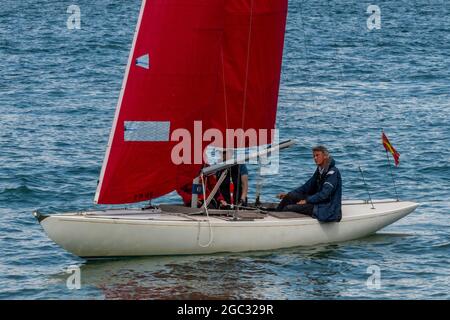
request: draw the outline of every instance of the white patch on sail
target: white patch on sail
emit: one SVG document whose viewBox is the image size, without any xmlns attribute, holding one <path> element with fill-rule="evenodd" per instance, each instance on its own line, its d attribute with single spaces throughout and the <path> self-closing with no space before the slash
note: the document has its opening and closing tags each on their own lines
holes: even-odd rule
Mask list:
<svg viewBox="0 0 450 320">
<path fill-rule="evenodd" d="M 170 137 L 170 122 L 166 121 L 124 121 L 124 141 L 143 141 L 154 142 L 169 141 Z"/>
<path fill-rule="evenodd" d="M 149 69 L 150 65 L 150 61 L 149 54 L 147 54 L 137 58 L 136 61 L 136 65 L 143 68 L 148 69 Z"/>
</svg>

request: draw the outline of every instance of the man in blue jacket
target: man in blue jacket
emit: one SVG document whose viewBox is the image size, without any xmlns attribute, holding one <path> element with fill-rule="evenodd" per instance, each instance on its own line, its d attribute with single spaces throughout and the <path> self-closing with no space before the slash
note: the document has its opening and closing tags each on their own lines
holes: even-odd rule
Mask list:
<svg viewBox="0 0 450 320">
<path fill-rule="evenodd" d="M 303 185 L 287 194 L 282 193 L 277 196 L 282 200 L 275 211 L 291 211 L 309 215 L 322 222 L 340 221 L 342 216 L 341 208 L 342 188 L 342 182 L 340 172 L 335 166 L 335 162 L 330 155 L 328 150 L 323 145 L 312 148 L 314 160 L 317 165 L 317 169 L 311 178 Z"/>
</svg>

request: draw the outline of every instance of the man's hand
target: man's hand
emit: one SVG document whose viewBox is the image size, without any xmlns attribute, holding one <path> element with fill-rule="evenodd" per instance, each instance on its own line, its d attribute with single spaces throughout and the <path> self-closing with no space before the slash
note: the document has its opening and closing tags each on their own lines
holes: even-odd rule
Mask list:
<svg viewBox="0 0 450 320">
<path fill-rule="evenodd" d="M 220 200 L 220 204 L 222 207 L 226 207 L 228 205 L 226 201 L 224 200 Z"/>
<path fill-rule="evenodd" d="M 301 200 L 297 202 L 297 204 L 302 205 L 307 204 L 307 201 L 305 200 Z"/>
<path fill-rule="evenodd" d="M 279 193 L 277 196 L 277 198 L 282 199 L 288 194 L 284 193 Z"/>
</svg>

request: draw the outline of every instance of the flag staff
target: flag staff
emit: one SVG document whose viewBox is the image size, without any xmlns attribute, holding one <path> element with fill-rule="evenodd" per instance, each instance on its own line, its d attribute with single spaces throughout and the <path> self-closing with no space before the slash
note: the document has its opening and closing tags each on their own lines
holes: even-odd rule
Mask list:
<svg viewBox="0 0 450 320">
<path fill-rule="evenodd" d="M 393 175 L 391 163 L 389 157 L 388 152 L 386 149 L 386 154 L 389 168 L 391 177 L 392 179 L 393 184 L 395 193 L 397 198 L 397 201 L 399 201 L 399 197 L 396 186 L 395 180 Z"/>
<path fill-rule="evenodd" d="M 388 150 L 393 154 L 396 166 L 399 162 L 399 158 L 400 154 L 393 148 L 384 132 L 383 128 L 382 131 L 382 140 L 384 148 L 385 148 L 388 165 L 395 192 L 397 199 L 397 201 L 399 201 L 399 197 L 396 186 L 391 164 L 388 153 Z"/>
</svg>

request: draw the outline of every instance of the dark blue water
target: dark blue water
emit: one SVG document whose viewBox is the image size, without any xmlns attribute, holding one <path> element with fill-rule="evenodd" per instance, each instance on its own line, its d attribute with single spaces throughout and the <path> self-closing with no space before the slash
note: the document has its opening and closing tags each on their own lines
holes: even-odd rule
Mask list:
<svg viewBox="0 0 450 320">
<path fill-rule="evenodd" d="M 81 10 L 81 30 L 67 30 L 69 1 L 0 0 L 0 299 L 209 298 L 333 299 L 375 298 L 388 299 L 449 299 L 450 279 L 449 260 L 450 161 L 450 3 L 444 0 L 414 1 L 355 1 L 291 0 L 290 4 L 279 103 L 278 122 L 281 138 L 296 138 L 299 144 L 281 155 L 281 174 L 266 178 L 264 185 L 265 200 L 273 200 L 276 193 L 296 187 L 315 170 L 310 154 L 310 147 L 321 142 L 331 149 L 344 178 L 344 199 L 369 198 L 358 168 L 362 167 L 371 196 L 375 198 L 396 198 L 380 137 L 382 127 L 401 154 L 400 166 L 393 170 L 399 197 L 423 204 L 414 213 L 371 237 L 341 244 L 255 253 L 181 257 L 157 257 L 94 262 L 86 262 L 66 252 L 49 240 L 31 214 L 36 208 L 48 213 L 93 208 L 92 203 L 141 1 L 76 1 Z M 377 4 L 381 9 L 381 29 L 369 31 L 366 24 L 368 4 Z M 67 268 L 72 265 L 81 267 L 81 290 L 69 290 L 66 286 Z M 381 278 L 379 290 L 366 284 L 369 266 L 379 267 Z M 169 195 L 156 202 L 175 200 L 177 196 Z M 250 167 L 251 178 L 255 178 L 256 168 Z M 254 195 L 254 179 L 250 196 Z"/>
</svg>

